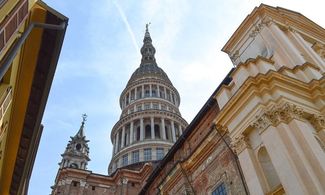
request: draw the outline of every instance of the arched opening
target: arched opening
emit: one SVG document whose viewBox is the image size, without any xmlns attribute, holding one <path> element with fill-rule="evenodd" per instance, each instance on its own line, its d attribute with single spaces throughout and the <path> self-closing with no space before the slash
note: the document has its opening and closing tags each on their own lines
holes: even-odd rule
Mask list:
<svg viewBox="0 0 325 195">
<path fill-rule="evenodd" d="M 260 164 L 269 187 L 271 188 L 269 189 L 273 189 L 276 187 L 281 184 L 280 180 L 272 163 L 268 153 L 265 147 L 263 147 L 259 149 L 258 154 L 258 159 Z"/>
<path fill-rule="evenodd" d="M 76 146 L 76 150 L 79 151 L 81 150 L 81 144 L 79 142 Z"/>
<path fill-rule="evenodd" d="M 159 125 L 155 124 L 154 127 L 155 137 L 156 139 L 160 139 L 161 138 L 160 133 L 160 129 Z"/>
<path fill-rule="evenodd" d="M 151 137 L 151 126 L 150 125 L 146 125 L 145 128 L 145 139 L 150 139 Z"/>
<path fill-rule="evenodd" d="M 135 140 L 138 141 L 140 140 L 140 127 L 137 127 L 135 135 Z"/>
</svg>

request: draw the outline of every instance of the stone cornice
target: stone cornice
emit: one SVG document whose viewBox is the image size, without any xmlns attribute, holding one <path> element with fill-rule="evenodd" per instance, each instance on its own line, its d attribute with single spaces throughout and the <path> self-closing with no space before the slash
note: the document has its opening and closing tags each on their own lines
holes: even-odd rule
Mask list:
<svg viewBox="0 0 325 195">
<path fill-rule="evenodd" d="M 238 43 L 248 34 L 252 34 L 260 24 L 264 24 L 269 25 L 269 22 L 274 22 L 281 26 L 290 26 L 294 27 L 304 34 L 308 34 L 324 42 L 325 42 L 324 29 L 310 20 L 308 18 L 297 12 L 278 7 L 274 7 L 262 4 L 253 10 L 245 19 L 240 25 L 222 49 L 225 52 L 231 56 L 233 51 Z"/>
<path fill-rule="evenodd" d="M 259 74 L 255 77 L 249 77 L 235 93 L 228 101 L 225 105 L 221 110 L 219 114 L 215 120 L 215 122 L 224 126 L 227 126 L 228 120 L 233 117 L 231 113 L 237 112 L 239 108 L 243 108 L 245 104 L 250 101 L 251 97 L 260 97 L 264 94 L 267 94 L 276 90 L 276 89 L 281 90 L 285 89 L 291 93 L 293 93 L 296 97 L 307 98 L 313 101 L 316 101 L 316 99 L 321 99 L 325 98 L 325 89 L 319 86 L 325 86 L 325 81 L 324 77 L 319 80 L 314 80 L 308 83 L 303 82 L 293 78 L 274 71 L 270 71 L 265 74 Z M 265 104 L 268 102 L 263 102 L 261 98 L 260 104 Z M 273 98 L 272 100 L 263 100 L 266 101 L 277 101 Z M 280 96 L 276 98 L 286 98 Z M 316 109 L 323 109 L 321 108 L 315 108 Z"/>
</svg>

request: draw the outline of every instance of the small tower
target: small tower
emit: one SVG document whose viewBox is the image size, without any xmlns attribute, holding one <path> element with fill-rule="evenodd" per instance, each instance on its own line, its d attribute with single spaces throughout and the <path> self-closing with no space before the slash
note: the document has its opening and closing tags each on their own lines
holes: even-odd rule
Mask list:
<svg viewBox="0 0 325 195">
<path fill-rule="evenodd" d="M 79 130 L 75 136 L 74 137 L 70 137 L 71 139 L 67 145 L 65 152 L 61 155 L 62 157 L 62 161 L 60 164 L 60 168 L 64 168 L 66 167 L 86 170 L 88 162 L 89 160 L 90 162 L 89 153 L 89 149 L 88 144 L 89 140 L 86 140 L 86 138 L 84 134 L 84 126 L 87 116 L 88 115 L 84 114 L 82 116 L 82 122 Z"/>
</svg>

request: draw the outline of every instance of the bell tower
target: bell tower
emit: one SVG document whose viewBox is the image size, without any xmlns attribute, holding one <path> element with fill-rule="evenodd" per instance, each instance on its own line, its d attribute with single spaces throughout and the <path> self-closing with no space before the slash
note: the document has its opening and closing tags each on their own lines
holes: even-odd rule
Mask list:
<svg viewBox="0 0 325 195">
<path fill-rule="evenodd" d="M 86 139 L 84 132 L 84 127 L 87 116 L 88 115 L 84 114 L 82 116 L 82 120 L 80 128 L 76 135 L 72 137 L 70 137 L 71 139 L 67 145 L 65 152 L 60 156 L 62 156 L 62 160 L 60 164 L 60 168 L 64 168 L 66 167 L 86 170 L 87 169 L 87 165 L 90 160 L 89 155 L 89 148 L 87 143 L 90 141 Z"/>
</svg>

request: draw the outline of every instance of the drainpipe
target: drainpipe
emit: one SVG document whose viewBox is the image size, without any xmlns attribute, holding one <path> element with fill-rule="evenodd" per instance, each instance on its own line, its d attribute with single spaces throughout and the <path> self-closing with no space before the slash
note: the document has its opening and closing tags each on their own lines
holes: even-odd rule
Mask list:
<svg viewBox="0 0 325 195">
<path fill-rule="evenodd" d="M 10 66 L 18 52 L 21 47 L 25 42 L 28 37 L 34 28 L 40 28 L 54 30 L 60 31 L 65 30 L 65 29 L 67 25 L 67 21 L 65 21 L 58 25 L 53 24 L 39 23 L 35 22 L 31 23 L 21 36 L 17 42 L 15 44 L 8 52 L 9 53 L 5 58 L 3 63 L 0 68 L 0 80 L 3 79 L 3 78 L 5 74 L 8 70 Z"/>
<path fill-rule="evenodd" d="M 237 155 L 229 145 L 224 138 L 225 133 L 222 135 L 217 128 L 215 124 L 214 124 L 212 128 L 214 128 L 217 132 L 218 134 L 226 145 L 227 147 L 231 152 L 235 160 L 236 166 L 239 172 L 243 186 L 244 186 L 245 192 L 248 195 L 249 195 L 249 193 L 244 177 L 242 170 L 239 163 L 238 157 Z"/>
</svg>

